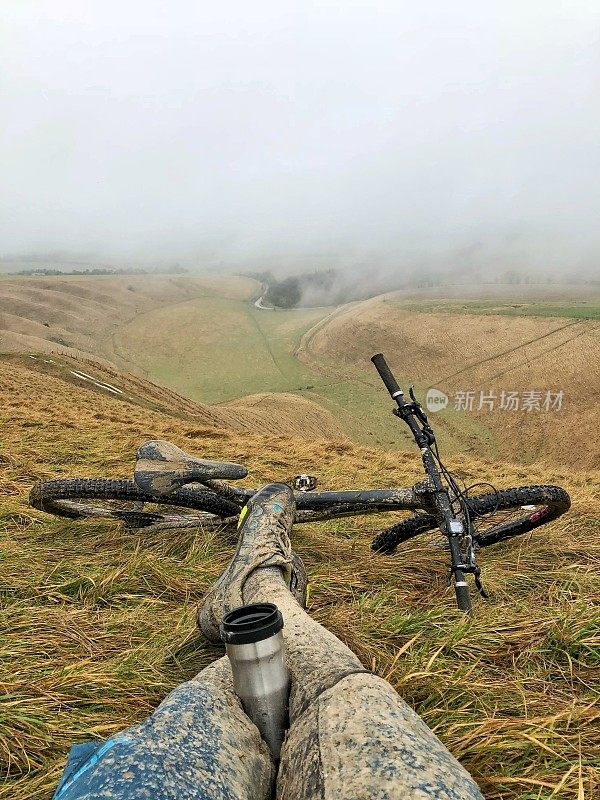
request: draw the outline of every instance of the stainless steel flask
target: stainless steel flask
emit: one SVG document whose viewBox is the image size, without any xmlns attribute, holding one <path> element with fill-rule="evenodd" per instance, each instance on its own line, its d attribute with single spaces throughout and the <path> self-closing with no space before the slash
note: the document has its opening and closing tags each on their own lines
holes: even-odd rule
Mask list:
<svg viewBox="0 0 600 800">
<path fill-rule="evenodd" d="M 242 703 L 245 712 L 256 725 L 276 760 L 279 760 L 280 750 L 288 724 L 288 701 L 290 686 L 290 676 L 284 660 L 283 618 L 276 606 L 270 603 L 257 603 L 239 607 L 226 614 L 221 625 L 221 633 L 232 668 L 235 691 Z"/>
</svg>

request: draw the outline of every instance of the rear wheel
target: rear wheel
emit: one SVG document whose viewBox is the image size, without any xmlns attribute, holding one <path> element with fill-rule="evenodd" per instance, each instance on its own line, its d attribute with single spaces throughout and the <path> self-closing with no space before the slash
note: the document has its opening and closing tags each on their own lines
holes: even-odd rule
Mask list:
<svg viewBox="0 0 600 800">
<path fill-rule="evenodd" d="M 195 519 L 200 524 L 207 521 L 237 516 L 240 510 L 239 506 L 204 488 L 185 487 L 173 492 L 167 497 L 156 497 L 140 489 L 132 480 L 84 479 L 60 479 L 38 483 L 32 488 L 29 499 L 32 506 L 48 513 L 69 518 L 110 518 L 122 521 L 126 527 L 135 529 L 162 523 L 192 525 Z"/>
<path fill-rule="evenodd" d="M 481 548 L 531 531 L 559 517 L 570 508 L 570 499 L 568 493 L 560 487 L 543 485 L 522 487 L 502 490 L 492 493 L 487 493 L 467 499 L 475 531 L 474 542 Z M 371 547 L 376 553 L 392 554 L 399 544 L 421 534 L 438 528 L 435 517 L 429 514 L 417 514 L 379 533 L 373 540 Z"/>
</svg>

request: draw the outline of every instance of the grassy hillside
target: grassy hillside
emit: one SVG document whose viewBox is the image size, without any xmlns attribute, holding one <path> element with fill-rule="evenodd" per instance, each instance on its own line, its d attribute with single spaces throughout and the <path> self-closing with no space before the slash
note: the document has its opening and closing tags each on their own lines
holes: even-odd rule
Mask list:
<svg viewBox="0 0 600 800">
<path fill-rule="evenodd" d="M 338 312 L 327 308 L 265 311 L 239 300 L 210 297 L 203 297 L 139 315 L 112 337 L 115 351 L 124 362 L 141 367 L 146 374 L 192 398 L 210 403 L 219 403 L 235 399 L 235 408 L 245 407 L 244 395 L 255 393 L 291 392 L 330 410 L 349 437 L 363 444 L 372 443 L 376 438 L 378 444 L 395 445 L 409 442 L 404 433 L 389 417 L 389 408 L 382 404 L 374 406 L 374 380 L 364 381 L 364 369 L 326 367 L 325 371 L 317 365 L 304 363 L 296 355 L 305 334 Z"/>
<path fill-rule="evenodd" d="M 404 429 L 390 418 L 389 403 L 385 403 L 380 384 L 367 356 L 361 353 L 361 363 L 350 365 L 345 357 L 304 359 L 305 345 L 315 332 L 327 327 L 331 321 L 361 308 L 363 304 L 353 304 L 348 308 L 332 309 L 328 308 L 263 311 L 242 300 L 217 297 L 202 297 L 141 314 L 113 335 L 114 350 L 122 362 L 141 367 L 144 373 L 189 397 L 207 403 L 218 403 L 236 398 L 236 407 L 245 407 L 243 396 L 250 393 L 292 392 L 325 407 L 336 417 L 346 434 L 359 443 L 392 447 L 409 445 L 410 440 Z M 474 419 L 442 431 L 442 443 L 452 451 L 468 448 L 471 442 L 491 440 L 486 430 Z M 352 352 L 358 344 L 350 339 L 342 344 L 342 351 Z M 493 450 L 488 446 L 483 452 L 490 454 Z"/>
<path fill-rule="evenodd" d="M 220 278 L 213 276 L 122 276 L 94 277 L 8 278 L 0 283 L 0 352 L 64 354 L 89 360 L 111 370 L 113 364 L 177 391 L 199 404 L 232 402 L 225 411 L 263 416 L 268 409 L 285 411 L 282 417 L 312 436 L 320 432 L 314 427 L 322 423 L 325 436 L 342 430 L 359 442 L 395 445 L 409 443 L 403 431 L 389 419 L 389 408 L 372 404 L 372 393 L 359 374 L 355 381 L 351 369 L 343 373 L 323 372 L 303 364 L 295 355 L 305 332 L 331 313 L 331 309 L 302 309 L 286 311 L 260 311 L 250 301 L 260 287 L 255 281 L 238 277 Z"/>
<path fill-rule="evenodd" d="M 226 334 L 228 330 L 219 324 L 222 309 L 232 308 L 234 314 L 245 314 L 260 285 L 255 281 L 240 277 L 193 276 L 177 277 L 160 276 L 13 278 L 0 282 L 0 354 L 23 355 L 25 366 L 59 374 L 73 384 L 87 379 L 74 377 L 71 371 L 79 369 L 125 388 L 145 405 L 155 401 L 212 422 L 242 430 L 253 429 L 255 433 L 344 438 L 342 430 L 330 412 L 303 395 L 288 394 L 285 390 L 298 388 L 292 376 L 274 368 L 274 357 L 288 368 L 301 374 L 307 371 L 291 358 L 284 344 L 294 341 L 295 327 L 283 324 L 277 332 L 282 338 L 271 345 L 263 334 L 257 337 L 258 325 L 251 327 L 252 336 L 236 336 L 234 325 L 235 348 L 224 343 L 214 359 L 215 331 Z M 129 321 L 144 334 L 136 359 L 118 345 L 120 329 L 126 330 Z M 209 408 L 206 401 L 238 398 L 231 407 Z M 197 386 L 180 397 L 165 387 L 186 388 L 186 380 Z M 150 381 L 143 379 L 144 353 L 148 354 Z M 204 312 L 190 319 L 186 310 L 189 305 Z M 250 364 L 244 379 L 237 366 Z M 304 315 L 309 323 L 316 317 L 313 311 Z M 88 379 L 86 387 L 103 393 Z M 198 332 L 203 331 L 203 342 L 197 341 Z M 274 388 L 274 375 L 281 379 Z"/>
<path fill-rule="evenodd" d="M 413 383 L 423 399 L 428 386 L 440 388 L 453 399 L 458 391 L 473 391 L 475 403 L 471 412 L 455 412 L 453 403 L 434 419 L 445 452 L 465 452 L 532 463 L 537 459 L 566 459 L 566 463 L 583 466 L 596 464 L 597 440 L 593 424 L 596 375 L 600 368 L 600 344 L 595 301 L 572 300 L 560 306 L 555 299 L 515 301 L 515 297 L 499 299 L 437 300 L 391 295 L 339 308 L 264 312 L 237 298 L 203 297 L 141 314 L 114 335 L 115 350 L 124 361 L 141 366 L 145 372 L 197 401 L 219 402 L 254 392 L 292 392 L 315 401 L 331 411 L 353 441 L 391 448 L 410 444 L 404 429 L 391 421 L 379 381 L 368 358 L 383 348 L 405 384 Z M 560 410 L 543 413 L 477 410 L 480 393 L 497 395 L 497 405 L 502 391 L 563 393 Z"/>
<path fill-rule="evenodd" d="M 9 392 L 11 385 L 10 376 L 17 373 L 32 383 L 43 381 L 44 389 L 40 397 L 29 398 L 28 405 L 44 404 L 47 393 L 51 391 L 56 399 L 64 403 L 66 416 L 69 412 L 70 397 L 74 387 L 81 388 L 87 396 L 87 403 L 95 409 L 99 397 L 117 396 L 125 406 L 163 412 L 195 423 L 246 433 L 251 432 L 254 436 L 290 435 L 308 439 L 325 438 L 342 441 L 346 438 L 333 416 L 325 409 L 301 397 L 285 394 L 251 395 L 240 401 L 216 407 L 198 403 L 178 395 L 171 390 L 140 377 L 129 374 L 91 358 L 77 359 L 67 356 L 0 354 L 0 371 L 6 382 L 0 385 L 5 392 Z M 99 419 L 105 419 L 99 411 Z"/>
<path fill-rule="evenodd" d="M 474 313 L 470 303 L 403 300 L 402 295 L 387 295 L 342 309 L 304 336 L 298 355 L 304 362 L 327 373 L 341 374 L 353 370 L 355 384 L 373 385 L 374 379 L 367 359 L 378 350 L 384 350 L 392 367 L 405 386 L 413 382 L 423 395 L 427 387 L 437 387 L 451 398 L 448 408 L 432 417 L 445 447 L 532 463 L 539 459 L 582 467 L 598 465 L 599 440 L 596 422 L 600 365 L 600 326 L 592 319 L 544 316 L 505 316 L 499 313 Z M 540 409 L 500 410 L 502 391 L 519 393 L 538 392 Z M 454 410 L 457 392 L 473 392 L 473 410 Z M 543 411 L 545 392 L 563 393 L 561 409 Z M 494 410 L 485 404 L 479 409 L 480 393 L 496 396 Z"/>
<path fill-rule="evenodd" d="M 249 484 L 285 478 L 303 469 L 320 476 L 322 487 L 410 485 L 421 473 L 418 455 L 413 450 L 397 455 L 348 443 L 253 434 L 197 420 L 174 402 L 147 402 L 128 389 L 129 401 L 58 375 L 15 359 L 0 361 L 0 526 L 2 635 L 0 643 L 3 694 L 0 700 L 0 764 L 5 779 L 0 788 L 2 800 L 49 800 L 72 742 L 109 736 L 149 713 L 170 689 L 222 654 L 220 648 L 207 645 L 194 627 L 195 605 L 231 557 L 233 543 L 186 529 L 170 536 L 125 534 L 115 523 L 87 524 L 56 520 L 27 507 L 27 492 L 36 480 L 60 476 L 131 475 L 134 449 L 147 438 L 164 437 L 200 455 L 244 462 L 250 468 Z M 600 553 L 598 521 L 598 474 L 568 469 L 479 462 L 464 456 L 451 459 L 453 469 L 502 487 L 528 482 L 557 482 L 570 490 L 575 504 L 568 517 L 524 538 L 480 554 L 484 581 L 493 599 L 477 602 L 475 619 L 469 623 L 454 609 L 453 597 L 445 585 L 446 559 L 439 551 L 410 544 L 392 559 L 371 554 L 369 540 L 384 521 L 375 517 L 296 527 L 293 542 L 307 564 L 311 580 L 310 612 L 343 639 L 369 668 L 388 679 L 474 775 L 488 800 L 594 800 L 600 791 Z"/>
<path fill-rule="evenodd" d="M 245 300 L 255 293 L 258 285 L 254 280 L 238 277 L 217 277 L 212 275 L 184 276 L 163 276 L 130 275 L 126 276 L 112 276 L 11 277 L 0 279 L 0 352 L 49 352 L 58 350 L 74 355 L 85 353 L 116 360 L 111 344 L 113 332 L 137 315 L 153 308 L 174 304 L 198 296 L 218 296 Z"/>
</svg>

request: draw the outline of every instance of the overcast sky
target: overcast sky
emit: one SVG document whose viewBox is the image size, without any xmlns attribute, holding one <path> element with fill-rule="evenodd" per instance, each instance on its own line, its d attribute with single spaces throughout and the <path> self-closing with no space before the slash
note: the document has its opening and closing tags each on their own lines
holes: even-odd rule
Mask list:
<svg viewBox="0 0 600 800">
<path fill-rule="evenodd" d="M 0 9 L 0 255 L 58 250 L 131 258 L 196 258 L 201 261 L 290 260 L 400 263 L 404 260 L 444 263 L 466 258 L 594 269 L 600 261 L 600 11 L 598 0 L 526 0 L 430 2 L 327 0 L 245 0 L 238 2 L 103 0 L 3 0 Z"/>
</svg>

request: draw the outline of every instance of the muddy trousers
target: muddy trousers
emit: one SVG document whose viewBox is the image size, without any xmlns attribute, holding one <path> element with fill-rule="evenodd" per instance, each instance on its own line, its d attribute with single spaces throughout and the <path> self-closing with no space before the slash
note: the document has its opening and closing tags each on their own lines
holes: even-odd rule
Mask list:
<svg viewBox="0 0 600 800">
<path fill-rule="evenodd" d="M 298 604 L 285 584 L 277 567 L 257 570 L 246 581 L 243 592 L 244 602 L 274 602 L 283 614 L 286 657 L 292 680 L 289 704 L 290 724 L 277 774 L 268 749 L 234 693 L 229 661 L 225 656 L 198 674 L 194 679 L 176 688 L 149 718 L 100 745 L 81 745 L 74 747 L 54 800 L 110 799 L 117 800 L 266 800 L 274 796 L 283 800 L 483 800 L 477 785 L 426 725 L 385 680 L 365 670 L 355 655 L 336 637 L 312 619 Z"/>
</svg>

